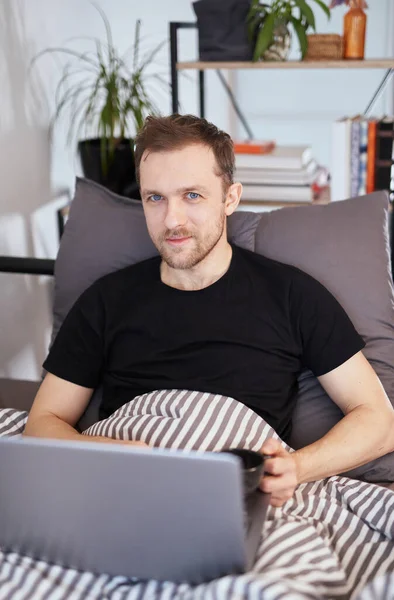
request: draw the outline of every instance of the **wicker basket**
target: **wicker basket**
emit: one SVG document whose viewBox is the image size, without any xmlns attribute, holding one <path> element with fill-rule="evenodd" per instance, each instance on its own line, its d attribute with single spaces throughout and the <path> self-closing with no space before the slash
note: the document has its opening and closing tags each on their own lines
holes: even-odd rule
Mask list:
<svg viewBox="0 0 394 600">
<path fill-rule="evenodd" d="M 305 56 L 305 60 L 341 60 L 343 57 L 343 40 L 342 36 L 335 34 L 312 34 L 307 36 L 308 40 L 308 48 Z"/>
</svg>

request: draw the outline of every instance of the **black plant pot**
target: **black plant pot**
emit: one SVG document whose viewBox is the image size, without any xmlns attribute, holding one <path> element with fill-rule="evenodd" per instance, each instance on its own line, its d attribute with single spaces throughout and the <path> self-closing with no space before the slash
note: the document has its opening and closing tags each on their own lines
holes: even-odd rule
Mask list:
<svg viewBox="0 0 394 600">
<path fill-rule="evenodd" d="M 135 199 L 141 199 L 138 186 L 136 181 L 134 156 L 132 140 L 126 139 L 123 140 L 117 145 L 112 158 L 107 149 L 107 156 L 104 162 L 102 156 L 101 140 L 98 138 L 78 142 L 78 147 L 80 154 L 84 176 L 104 186 L 114 192 L 120 195 Z"/>
<path fill-rule="evenodd" d="M 199 52 L 200 60 L 207 61 L 247 61 L 252 60 L 253 52 L 252 44 L 248 40 L 246 19 L 251 5 L 251 0 L 198 0 L 192 4 L 197 18 L 199 41 Z"/>
</svg>

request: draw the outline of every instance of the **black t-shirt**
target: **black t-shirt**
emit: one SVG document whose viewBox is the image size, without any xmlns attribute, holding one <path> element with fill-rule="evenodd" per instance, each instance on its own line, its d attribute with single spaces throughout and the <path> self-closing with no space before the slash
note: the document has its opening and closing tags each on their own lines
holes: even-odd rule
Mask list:
<svg viewBox="0 0 394 600">
<path fill-rule="evenodd" d="M 329 372 L 357 353 L 365 345 L 342 308 L 325 287 L 299 269 L 272 260 L 233 245 L 233 257 L 228 271 L 217 282 L 202 290 L 182 291 L 163 284 L 160 277 L 160 257 L 156 257 L 107 275 L 97 281 L 83 293 L 70 311 L 59 332 L 44 364 L 46 370 L 68 381 L 92 389 L 103 383 L 103 397 L 99 417 L 104 418 L 138 395 L 158 389 L 186 389 L 220 394 L 232 397 L 245 404 L 261 416 L 285 439 L 289 435 L 297 385 L 297 376 L 304 367 L 311 369 L 316 376 Z"/>
</svg>

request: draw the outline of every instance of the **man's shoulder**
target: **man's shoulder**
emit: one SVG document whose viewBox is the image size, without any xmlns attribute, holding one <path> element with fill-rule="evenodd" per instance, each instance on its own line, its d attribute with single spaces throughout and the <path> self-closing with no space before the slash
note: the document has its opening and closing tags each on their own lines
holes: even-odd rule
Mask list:
<svg viewBox="0 0 394 600">
<path fill-rule="evenodd" d="M 240 268 L 240 272 L 245 271 L 245 268 L 250 269 L 254 277 L 259 277 L 263 280 L 264 284 L 268 284 L 272 288 L 279 289 L 283 291 L 289 290 L 291 295 L 317 294 L 327 292 L 326 288 L 318 279 L 296 266 L 273 259 L 259 253 L 238 247 L 236 247 L 238 256 L 241 258 L 238 262 Z"/>
<path fill-rule="evenodd" d="M 236 246 L 236 250 L 240 260 L 249 265 L 262 273 L 286 279 L 309 277 L 311 277 L 294 265 L 281 262 L 254 251 L 253 251 Z"/>
<path fill-rule="evenodd" d="M 156 273 L 160 265 L 161 260 L 159 256 L 155 256 L 148 259 L 146 259 L 110 272 L 100 277 L 97 281 L 99 285 L 104 287 L 118 283 L 134 281 L 140 278 L 144 279 Z"/>
</svg>

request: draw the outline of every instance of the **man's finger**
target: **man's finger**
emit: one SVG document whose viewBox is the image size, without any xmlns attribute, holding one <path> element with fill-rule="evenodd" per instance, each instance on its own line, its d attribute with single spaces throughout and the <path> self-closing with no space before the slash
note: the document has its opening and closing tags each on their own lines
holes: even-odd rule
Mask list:
<svg viewBox="0 0 394 600">
<path fill-rule="evenodd" d="M 289 455 L 287 451 L 278 440 L 271 438 L 264 443 L 260 451 L 262 454 L 271 455 L 277 455 L 284 456 Z"/>
<path fill-rule="evenodd" d="M 268 473 L 277 476 L 282 475 L 293 470 L 294 469 L 293 465 L 288 456 L 284 457 L 278 457 L 266 459 L 264 463 L 264 473 Z"/>
<path fill-rule="evenodd" d="M 296 476 L 292 473 L 287 473 L 283 475 L 275 477 L 276 476 L 266 476 L 261 479 L 259 486 L 262 491 L 268 493 L 275 493 L 279 494 L 283 492 L 283 490 L 288 490 L 290 489 L 294 491 L 297 486 Z"/>
</svg>

